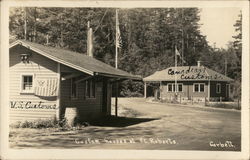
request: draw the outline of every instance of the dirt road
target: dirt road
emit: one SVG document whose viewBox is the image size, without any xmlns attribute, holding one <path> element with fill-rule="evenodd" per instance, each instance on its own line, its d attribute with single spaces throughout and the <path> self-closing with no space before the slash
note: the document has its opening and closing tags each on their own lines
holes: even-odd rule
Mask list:
<svg viewBox="0 0 250 160">
<path fill-rule="evenodd" d="M 53 129 L 11 129 L 10 140 L 10 146 L 17 148 L 84 148 L 119 149 L 139 149 L 182 150 L 222 150 L 239 151 L 241 147 L 241 126 L 240 119 L 241 115 L 240 111 L 221 110 L 206 108 L 191 107 L 171 104 L 162 104 L 148 103 L 142 98 L 119 98 L 119 110 L 126 111 L 119 114 L 121 116 L 125 116 L 128 118 L 114 118 L 108 119 L 103 123 L 90 126 L 79 130 L 63 131 L 57 131 Z"/>
</svg>

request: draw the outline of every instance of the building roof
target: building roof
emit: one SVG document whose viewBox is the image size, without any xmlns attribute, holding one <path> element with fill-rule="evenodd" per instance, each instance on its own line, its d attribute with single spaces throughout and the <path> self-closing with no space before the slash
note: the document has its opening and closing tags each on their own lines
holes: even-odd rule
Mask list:
<svg viewBox="0 0 250 160">
<path fill-rule="evenodd" d="M 212 81 L 223 81 L 227 82 L 232 81 L 234 80 L 230 78 L 215 71 L 203 66 L 197 67 L 199 66 L 177 66 L 175 72 L 175 67 L 170 67 L 161 71 L 157 71 L 153 74 L 147 77 L 143 78 L 143 81 L 150 82 L 169 81 L 175 81 L 175 77 L 177 80 L 178 81 Z"/>
<path fill-rule="evenodd" d="M 86 73 L 92 75 L 100 75 L 112 77 L 125 78 L 140 80 L 141 80 L 141 76 L 131 74 L 122 70 L 118 69 L 115 68 L 92 57 L 79 53 L 63 49 L 52 47 L 47 46 L 27 41 L 22 40 L 18 40 L 10 44 L 10 48 L 15 47 L 13 46 L 21 45 L 30 49 L 48 58 L 65 65 L 75 69 Z"/>
</svg>

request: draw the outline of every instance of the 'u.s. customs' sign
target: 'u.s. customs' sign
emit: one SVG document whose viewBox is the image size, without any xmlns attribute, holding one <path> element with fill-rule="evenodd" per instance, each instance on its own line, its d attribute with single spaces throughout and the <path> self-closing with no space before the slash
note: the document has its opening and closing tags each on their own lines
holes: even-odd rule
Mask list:
<svg viewBox="0 0 250 160">
<path fill-rule="evenodd" d="M 41 101 L 39 102 L 23 101 L 10 101 L 10 108 L 13 109 L 57 109 L 57 108 L 56 104 L 45 104 L 45 103 Z"/>
</svg>

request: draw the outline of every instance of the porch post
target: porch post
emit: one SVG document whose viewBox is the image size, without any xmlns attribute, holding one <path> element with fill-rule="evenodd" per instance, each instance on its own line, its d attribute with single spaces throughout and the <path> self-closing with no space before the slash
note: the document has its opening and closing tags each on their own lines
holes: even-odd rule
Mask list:
<svg viewBox="0 0 250 160">
<path fill-rule="evenodd" d="M 208 101 L 210 101 L 210 79 L 208 82 Z"/>
<path fill-rule="evenodd" d="M 56 104 L 57 107 L 56 112 L 56 119 L 59 120 L 60 120 L 61 116 L 60 118 L 60 113 L 61 109 L 60 102 L 61 97 L 60 93 L 60 89 L 61 83 L 60 85 L 61 81 L 61 74 L 60 63 L 58 63 L 57 68 L 57 77 L 58 81 L 57 86 L 58 90 Z"/>
<path fill-rule="evenodd" d="M 159 95 L 160 99 L 162 99 L 161 95 L 162 97 L 162 81 L 160 81 L 160 86 L 159 91 L 160 97 Z"/>
<path fill-rule="evenodd" d="M 116 87 L 115 100 L 115 115 L 117 118 L 118 114 L 118 82 L 116 82 Z"/>
<path fill-rule="evenodd" d="M 144 98 L 147 98 L 147 83 L 145 81 L 144 86 Z"/>
</svg>

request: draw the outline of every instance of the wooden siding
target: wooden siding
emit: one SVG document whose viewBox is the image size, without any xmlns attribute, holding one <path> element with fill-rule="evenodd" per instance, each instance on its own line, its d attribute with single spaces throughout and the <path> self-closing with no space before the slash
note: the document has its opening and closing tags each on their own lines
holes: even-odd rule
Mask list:
<svg viewBox="0 0 250 160">
<path fill-rule="evenodd" d="M 56 113 L 56 109 L 30 109 L 32 108 L 27 109 L 27 105 L 37 105 L 41 103 L 48 106 L 54 106 L 56 103 L 56 97 L 39 97 L 32 94 L 25 94 L 21 93 L 21 74 L 34 74 L 33 84 L 34 86 L 34 79 L 37 78 L 52 78 L 52 77 L 56 78 L 57 76 L 56 71 L 57 73 L 57 63 L 49 59 L 29 50 L 29 49 L 22 47 L 15 47 L 10 50 L 10 61 L 9 66 L 10 66 L 9 70 L 10 74 L 10 84 L 9 88 L 10 96 L 10 122 L 16 121 L 29 120 L 44 118 L 54 117 Z M 31 53 L 30 62 L 25 64 L 20 59 L 20 53 Z M 16 101 L 16 108 L 11 108 L 11 107 Z M 19 103 L 19 109 L 18 105 Z"/>
<path fill-rule="evenodd" d="M 98 116 L 102 115 L 102 104 L 103 98 L 102 100 L 103 95 L 101 94 L 103 94 L 102 89 L 103 91 L 102 85 L 103 87 L 103 82 L 101 81 L 97 82 L 96 85 L 96 94 L 95 98 L 86 98 L 85 95 L 85 81 L 83 81 L 77 84 L 77 98 L 71 98 L 71 79 L 68 79 L 61 82 L 61 105 L 64 111 L 62 112 L 65 112 L 66 108 L 77 108 L 78 116 L 80 119 L 84 120 L 98 117 Z"/>
<path fill-rule="evenodd" d="M 197 83 L 204 83 L 205 85 L 204 92 L 194 92 L 193 89 L 193 84 L 195 83 L 191 82 L 178 81 L 178 83 L 184 84 L 183 85 L 183 91 L 181 92 L 177 92 L 178 94 L 179 95 L 184 98 L 188 98 L 190 99 L 192 97 L 200 97 L 198 98 L 208 97 L 208 82 L 194 82 Z M 173 81 L 168 82 L 164 81 L 163 83 L 162 81 L 161 94 L 161 98 L 167 98 L 174 97 L 175 93 L 176 92 L 168 92 L 167 88 L 169 83 L 176 83 Z"/>
<path fill-rule="evenodd" d="M 212 99 L 213 98 L 220 98 L 221 97 L 226 98 L 226 84 L 230 84 L 229 83 L 223 82 L 211 82 L 211 95 L 210 93 Z M 220 84 L 221 86 L 221 92 L 220 93 L 216 93 L 216 84 Z"/>
</svg>

